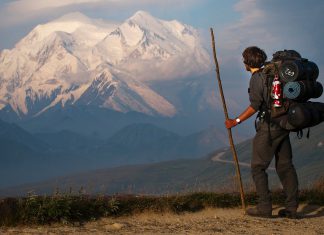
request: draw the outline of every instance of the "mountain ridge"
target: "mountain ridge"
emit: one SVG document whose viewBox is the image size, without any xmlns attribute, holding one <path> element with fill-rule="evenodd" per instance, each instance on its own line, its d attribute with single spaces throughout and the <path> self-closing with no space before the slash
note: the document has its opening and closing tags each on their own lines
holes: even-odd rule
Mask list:
<svg viewBox="0 0 324 235">
<path fill-rule="evenodd" d="M 144 164 L 132 165 L 109 168 L 103 168 L 92 171 L 83 172 L 36 183 L 7 189 L 7 193 L 14 195 L 22 195 L 29 190 L 34 190 L 37 194 L 52 193 L 52 189 L 58 187 L 63 193 L 71 188 L 75 189 L 84 188 L 90 194 L 94 194 L 101 193 L 105 194 L 128 193 L 139 194 L 143 193 L 148 194 L 162 194 L 177 193 L 185 191 L 198 190 L 220 190 L 223 188 L 236 190 L 237 186 L 233 181 L 235 173 L 234 162 L 230 163 L 233 158 L 230 148 L 226 147 L 215 150 L 206 155 L 196 159 L 183 159 L 173 160 L 150 164 Z M 293 162 L 296 168 L 301 188 L 307 188 L 313 184 L 316 180 L 323 178 L 324 154 L 324 141 L 323 132 L 324 126 L 323 122 L 312 131 L 309 139 L 305 138 L 301 140 L 292 134 L 291 139 L 294 158 Z M 250 170 L 248 166 L 251 157 L 252 149 L 252 140 L 250 139 L 236 145 L 239 161 L 245 163 L 241 168 L 242 178 L 244 185 L 249 186 L 252 181 Z M 270 182 L 270 186 L 277 189 L 282 187 L 274 170 L 267 170 Z M 222 153 L 222 159 L 226 159 L 227 163 L 215 160 L 214 156 L 218 156 Z M 0 190 L 0 195 L 8 195 L 5 190 Z"/>
<path fill-rule="evenodd" d="M 218 147 L 223 145 L 222 140 L 217 140 L 218 136 L 212 132 L 208 138 L 214 141 L 205 141 L 199 134 L 195 135 L 181 136 L 167 129 L 148 123 L 138 123 L 129 125 L 119 130 L 113 135 L 108 138 L 102 138 L 96 135 L 85 135 L 67 130 L 56 132 L 40 132 L 32 134 L 26 131 L 15 124 L 11 124 L 0 121 L 0 135 L 1 143 L 0 170 L 2 177 L 8 180 L 0 182 L 0 187 L 4 185 L 16 184 L 20 182 L 27 182 L 31 180 L 38 180 L 61 175 L 100 168 L 104 166 L 109 167 L 131 164 L 142 164 L 182 158 L 196 158 L 213 150 Z M 31 168 L 33 172 L 31 175 Z"/>
</svg>

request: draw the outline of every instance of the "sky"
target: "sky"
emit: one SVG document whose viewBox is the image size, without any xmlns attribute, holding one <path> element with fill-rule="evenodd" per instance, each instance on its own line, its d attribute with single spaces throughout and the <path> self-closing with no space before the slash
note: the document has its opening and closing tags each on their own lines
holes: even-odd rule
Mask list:
<svg viewBox="0 0 324 235">
<path fill-rule="evenodd" d="M 216 41 L 216 46 L 221 67 L 221 74 L 224 79 L 223 84 L 227 89 L 233 99 L 239 99 L 240 94 L 248 85 L 249 74 L 244 71 L 241 58 L 242 51 L 248 46 L 256 45 L 265 50 L 270 59 L 275 51 L 285 49 L 295 49 L 304 57 L 316 63 L 320 69 L 320 81 L 324 83 L 323 75 L 324 67 L 324 46 L 323 42 L 324 34 L 324 0 L 318 0 L 198 0 L 59 0 L 48 0 L 44 1 L 34 0 L 0 0 L 0 50 L 13 48 L 16 43 L 37 25 L 50 21 L 70 12 L 78 11 L 92 18 L 99 18 L 114 21 L 122 21 L 133 15 L 137 10 L 149 11 L 153 16 L 166 20 L 176 19 L 197 28 L 200 32 L 206 48 L 211 52 L 209 27 L 214 28 Z"/>
<path fill-rule="evenodd" d="M 36 0 L 16 0 L 12 1 L 4 0 L 0 0 L 0 33 L 1 37 L 0 46 L 0 50 L 13 47 L 15 43 L 30 31 L 38 24 L 45 23 L 73 11 L 79 11 L 92 18 L 99 18 L 116 21 L 122 21 L 133 15 L 136 11 L 141 10 L 148 11 L 154 16 L 162 19 L 169 20 L 176 19 L 184 23 L 189 24 L 199 29 L 203 29 L 212 26 L 220 26 L 239 19 L 239 16 L 233 12 L 233 5 L 238 1 L 234 0 L 219 1 L 211 0 L 63 0 L 59 1 L 53 0 L 40 1 Z"/>
</svg>

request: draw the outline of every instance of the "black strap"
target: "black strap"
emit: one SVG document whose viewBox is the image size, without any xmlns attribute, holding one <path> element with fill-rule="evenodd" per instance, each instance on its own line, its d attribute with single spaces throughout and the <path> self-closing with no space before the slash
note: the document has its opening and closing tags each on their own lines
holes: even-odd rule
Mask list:
<svg viewBox="0 0 324 235">
<path fill-rule="evenodd" d="M 298 139 L 302 139 L 303 135 L 303 130 L 298 130 L 297 133 L 297 137 Z"/>
<path fill-rule="evenodd" d="M 310 136 L 310 128 L 308 128 L 307 134 L 306 138 L 307 137 L 308 140 Z"/>
<path fill-rule="evenodd" d="M 298 130 L 296 134 L 297 134 L 297 138 L 299 139 L 303 138 L 303 130 L 301 129 L 299 130 Z M 310 136 L 310 128 L 308 128 L 306 136 L 308 140 Z"/>
<path fill-rule="evenodd" d="M 266 118 L 268 125 L 268 140 L 271 147 L 272 145 L 272 139 L 270 127 L 271 123 L 271 106 L 272 104 L 271 99 L 271 95 L 272 79 L 269 78 L 269 76 L 266 76 L 267 90 L 267 104 L 266 104 L 268 112 L 265 118 Z"/>
<path fill-rule="evenodd" d="M 272 137 L 270 127 L 271 124 L 269 120 L 268 125 L 268 140 L 271 147 L 272 145 Z M 271 121 L 271 116 L 270 119 Z"/>
</svg>

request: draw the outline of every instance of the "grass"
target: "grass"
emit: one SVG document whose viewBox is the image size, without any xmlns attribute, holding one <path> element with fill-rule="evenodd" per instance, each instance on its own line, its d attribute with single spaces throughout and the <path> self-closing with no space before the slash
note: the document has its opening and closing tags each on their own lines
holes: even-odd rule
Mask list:
<svg viewBox="0 0 324 235">
<path fill-rule="evenodd" d="M 32 195 L 22 198 L 5 198 L 0 201 L 0 226 L 11 226 L 35 224 L 43 224 L 60 223 L 65 224 L 82 223 L 95 220 L 106 217 L 130 215 L 149 211 L 158 213 L 165 212 L 179 213 L 200 211 L 205 208 L 225 208 L 240 207 L 240 195 L 235 193 L 196 192 L 198 193 L 190 193 L 167 196 L 147 196 L 125 195 L 106 196 L 102 195 L 96 196 L 85 195 L 80 193 L 79 195 L 65 194 L 61 194 L 57 193 L 52 196 L 42 196 Z M 324 205 L 324 177 L 322 179 L 313 184 L 311 188 L 300 191 L 300 202 L 309 204 Z M 279 205 L 284 203 L 284 195 L 278 190 L 272 193 L 273 203 Z M 254 192 L 248 192 L 245 198 L 247 204 L 251 205 L 256 204 L 257 197 Z"/>
</svg>

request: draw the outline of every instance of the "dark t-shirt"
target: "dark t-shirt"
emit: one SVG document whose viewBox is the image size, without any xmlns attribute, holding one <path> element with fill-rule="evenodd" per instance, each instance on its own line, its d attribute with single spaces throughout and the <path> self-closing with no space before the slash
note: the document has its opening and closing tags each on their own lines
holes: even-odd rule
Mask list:
<svg viewBox="0 0 324 235">
<path fill-rule="evenodd" d="M 256 71 L 251 77 L 249 87 L 249 95 L 250 105 L 254 110 L 259 111 L 263 108 L 266 108 L 266 104 L 268 97 L 267 87 L 266 82 L 266 78 L 262 71 Z"/>
<path fill-rule="evenodd" d="M 262 70 L 256 72 L 251 76 L 249 88 L 249 95 L 250 105 L 254 110 L 258 111 L 265 110 L 267 109 L 268 91 L 267 85 L 266 78 L 265 74 L 262 73 Z M 258 126 L 261 130 L 268 130 L 268 124 L 265 122 L 260 122 L 259 121 Z M 270 130 L 283 130 L 278 124 L 271 122 L 270 126 Z"/>
</svg>

